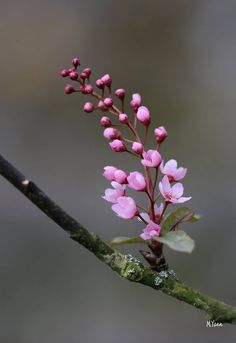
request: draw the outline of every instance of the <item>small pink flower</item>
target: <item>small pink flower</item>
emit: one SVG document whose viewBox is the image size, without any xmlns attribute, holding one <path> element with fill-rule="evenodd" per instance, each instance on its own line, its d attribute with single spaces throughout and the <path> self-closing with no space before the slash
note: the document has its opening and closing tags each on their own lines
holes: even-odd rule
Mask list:
<svg viewBox="0 0 236 343">
<path fill-rule="evenodd" d="M 168 176 L 170 182 L 177 181 L 178 181 L 184 178 L 187 172 L 187 168 L 185 168 L 181 167 L 177 168 L 177 161 L 173 159 L 171 159 L 164 165 L 163 161 L 160 166 L 161 171 L 163 174 Z"/>
<path fill-rule="evenodd" d="M 111 140 L 119 138 L 121 134 L 120 131 L 114 128 L 110 127 L 109 127 L 105 129 L 103 133 L 104 137 Z"/>
<path fill-rule="evenodd" d="M 142 239 L 147 240 L 152 239 L 154 237 L 158 237 L 160 234 L 161 229 L 160 225 L 157 224 L 152 221 L 150 221 L 148 225 L 143 229 L 143 233 L 139 235 Z"/>
<path fill-rule="evenodd" d="M 105 195 L 101 197 L 109 202 L 113 203 L 117 203 L 117 199 L 125 194 L 125 186 L 121 185 L 118 183 L 114 181 L 110 183 L 112 184 L 113 189 L 108 188 L 108 189 L 105 190 Z"/>
<path fill-rule="evenodd" d="M 114 174 L 117 169 L 116 167 L 112 166 L 106 166 L 105 165 L 104 170 L 103 176 L 109 181 L 114 181 L 115 179 L 115 178 Z"/>
<path fill-rule="evenodd" d="M 154 204 L 154 210 L 155 220 L 159 220 L 162 214 L 164 206 L 162 202 L 159 207 L 157 204 Z M 151 221 L 150 216 L 145 212 L 141 212 L 140 215 L 148 224 Z M 141 220 L 138 216 L 138 220 L 141 221 Z"/>
<path fill-rule="evenodd" d="M 72 61 L 73 66 L 76 68 L 80 65 L 80 62 L 78 58 L 73 58 Z"/>
<path fill-rule="evenodd" d="M 143 159 L 141 161 L 142 164 L 147 167 L 153 167 L 157 168 L 161 163 L 162 159 L 160 153 L 158 151 L 150 149 L 146 152 L 143 153 Z"/>
<path fill-rule="evenodd" d="M 135 217 L 138 213 L 137 207 L 135 201 L 130 197 L 122 196 L 117 199 L 117 203 L 113 205 L 112 206 L 112 210 L 120 217 L 124 219 L 131 219 Z"/>
<path fill-rule="evenodd" d="M 64 90 L 65 94 L 71 94 L 75 92 L 76 91 L 74 87 L 71 85 L 69 84 L 65 86 Z"/>
<path fill-rule="evenodd" d="M 111 142 L 109 144 L 111 148 L 114 152 L 122 152 L 126 151 L 126 148 L 124 144 L 121 140 L 117 139 L 116 139 Z"/>
<path fill-rule="evenodd" d="M 85 86 L 84 84 L 83 93 L 84 94 L 92 94 L 93 90 L 93 86 L 90 84 L 86 84 Z"/>
<path fill-rule="evenodd" d="M 151 116 L 149 111 L 147 107 L 143 106 L 140 106 L 138 109 L 137 114 L 137 118 L 143 125 L 148 126 L 150 124 L 151 120 Z"/>
<path fill-rule="evenodd" d="M 143 151 L 143 144 L 138 142 L 133 142 L 132 146 L 132 150 L 136 153 L 140 155 L 142 155 Z"/>
<path fill-rule="evenodd" d="M 146 182 L 144 176 L 140 173 L 136 171 L 132 172 L 131 172 L 127 178 L 128 183 L 129 187 L 137 191 L 142 191 L 146 189 Z"/>
<path fill-rule="evenodd" d="M 184 190 L 184 188 L 182 184 L 181 183 L 177 183 L 171 187 L 168 177 L 165 175 L 162 180 L 159 184 L 159 189 L 164 198 L 166 202 L 175 203 L 183 203 L 191 199 L 193 197 L 182 197 Z"/>
<path fill-rule="evenodd" d="M 163 126 L 161 126 L 159 127 L 154 130 L 154 134 L 157 141 L 159 143 L 163 142 L 168 135 L 167 131 L 166 130 Z"/>
<path fill-rule="evenodd" d="M 115 169 L 114 176 L 115 181 L 119 183 L 120 184 L 126 184 L 127 182 L 127 175 L 124 171 L 117 169 L 116 171 Z"/>
</svg>

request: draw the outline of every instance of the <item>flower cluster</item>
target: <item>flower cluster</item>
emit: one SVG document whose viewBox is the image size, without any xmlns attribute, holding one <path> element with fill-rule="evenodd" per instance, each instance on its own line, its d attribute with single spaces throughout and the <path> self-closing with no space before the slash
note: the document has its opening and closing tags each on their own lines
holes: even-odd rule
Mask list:
<svg viewBox="0 0 236 343">
<path fill-rule="evenodd" d="M 79 92 L 92 98 L 93 102 L 89 101 L 84 104 L 84 110 L 87 114 L 96 111 L 101 111 L 103 114 L 100 119 L 100 124 L 103 128 L 103 135 L 109 142 L 110 148 L 115 152 L 119 153 L 124 152 L 136 157 L 139 161 L 139 167 L 143 169 L 127 172 L 113 166 L 105 166 L 103 175 L 111 184 L 111 188 L 106 189 L 103 198 L 112 204 L 112 209 L 120 218 L 127 219 L 132 219 L 136 217 L 145 224 L 141 234 L 140 235 L 143 240 L 151 241 L 156 237 L 161 236 L 161 228 L 167 206 L 183 203 L 191 199 L 191 197 L 183 197 L 184 190 L 183 185 L 179 181 L 185 177 L 187 169 L 182 167 L 178 167 L 176 160 L 172 159 L 165 163 L 159 151 L 161 145 L 168 136 L 167 131 L 163 125 L 154 129 L 153 136 L 155 144 L 153 148 L 147 148 L 147 136 L 150 128 L 151 118 L 151 114 L 149 108 L 143 105 L 141 95 L 137 93 L 133 94 L 131 99 L 127 103 L 126 98 L 126 91 L 120 88 L 113 91 L 112 86 L 112 79 L 109 74 L 105 74 L 95 81 L 94 86 L 90 81 L 91 74 L 92 72 L 90 68 L 80 69 L 80 62 L 76 57 L 72 61 L 72 68 L 61 70 L 61 76 L 69 78 L 75 82 L 75 86 L 68 84 L 65 88 L 65 93 L 68 94 Z M 141 192 L 146 196 L 147 204 L 143 209 L 128 193 L 129 189 L 134 191 Z M 162 174 L 158 183 L 158 174 Z"/>
</svg>

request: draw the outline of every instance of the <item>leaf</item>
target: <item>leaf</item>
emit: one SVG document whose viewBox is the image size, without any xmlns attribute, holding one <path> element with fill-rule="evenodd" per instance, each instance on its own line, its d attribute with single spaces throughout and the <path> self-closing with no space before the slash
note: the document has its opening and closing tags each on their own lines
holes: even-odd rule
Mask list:
<svg viewBox="0 0 236 343">
<path fill-rule="evenodd" d="M 144 240 L 140 237 L 128 238 L 130 237 L 115 237 L 108 243 L 110 247 L 117 246 L 117 245 L 130 244 L 147 244 L 147 241 Z"/>
<path fill-rule="evenodd" d="M 195 215 L 193 211 L 193 210 L 190 209 L 186 207 L 179 207 L 173 212 L 168 215 L 164 221 L 162 225 L 161 234 L 164 234 L 170 231 L 179 225 L 180 223 L 190 221 L 190 222 L 194 222 L 198 220 L 199 219 L 199 215 Z"/>
<path fill-rule="evenodd" d="M 193 251 L 195 245 L 194 240 L 187 235 L 184 231 L 180 230 L 176 231 L 173 231 L 167 232 L 164 236 L 160 237 L 155 237 L 155 241 L 156 240 L 166 245 L 170 248 L 176 251 L 190 253 Z"/>
</svg>

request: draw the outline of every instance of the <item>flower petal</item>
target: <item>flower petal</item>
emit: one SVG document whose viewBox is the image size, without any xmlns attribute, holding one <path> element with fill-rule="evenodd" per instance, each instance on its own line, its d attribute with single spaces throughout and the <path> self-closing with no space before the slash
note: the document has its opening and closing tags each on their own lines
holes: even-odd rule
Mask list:
<svg viewBox="0 0 236 343">
<path fill-rule="evenodd" d="M 181 184 L 183 183 L 176 183 L 172 188 L 172 193 L 174 197 L 179 198 L 183 195 L 184 189 L 183 185 Z"/>
</svg>

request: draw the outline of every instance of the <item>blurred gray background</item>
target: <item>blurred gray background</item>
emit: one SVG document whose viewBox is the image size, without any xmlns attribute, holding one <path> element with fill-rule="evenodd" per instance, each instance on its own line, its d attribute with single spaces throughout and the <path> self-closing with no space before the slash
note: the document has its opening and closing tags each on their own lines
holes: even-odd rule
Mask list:
<svg viewBox="0 0 236 343">
<path fill-rule="evenodd" d="M 109 71 L 116 87 L 123 87 L 132 92 L 140 92 L 153 114 L 153 125 L 165 125 L 170 135 L 162 150 L 165 159 L 175 158 L 189 170 L 185 183 L 185 194 L 194 196 L 189 205 L 204 216 L 197 224 L 186 226 L 186 231 L 196 240 L 196 248 L 190 256 L 165 250 L 169 263 L 186 282 L 213 296 L 236 305 L 235 292 L 236 281 L 235 264 L 236 182 L 235 178 L 236 108 L 236 40 L 236 2 L 232 0 L 182 0 L 112 1 L 104 0 L 0 1 L 0 41 L 1 51 L 0 76 L 1 153 L 41 187 L 56 201 L 83 224 L 106 240 L 118 235 L 138 235 L 141 225 L 114 217 L 109 205 L 100 198 L 108 184 L 101 175 L 104 165 L 114 164 L 131 171 L 136 168 L 135 160 L 111 153 L 98 124 L 98 115 L 85 115 L 82 110 L 85 98 L 76 94 L 67 97 L 63 92 L 65 81 L 59 77 L 60 68 L 69 66 L 72 57 L 78 56 L 84 65 L 93 67 L 95 78 Z M 0 343 L 24 343 L 127 342 L 131 343 L 154 342 L 235 342 L 236 329 L 227 324 L 223 328 L 207 329 L 203 313 L 190 306 L 140 285 L 132 284 L 120 278 L 93 256 L 71 240 L 52 222 L 4 180 L 0 179 L 1 186 L 0 297 Z M 139 256 L 136 248 L 127 247 L 121 251 L 129 251 Z"/>
</svg>

